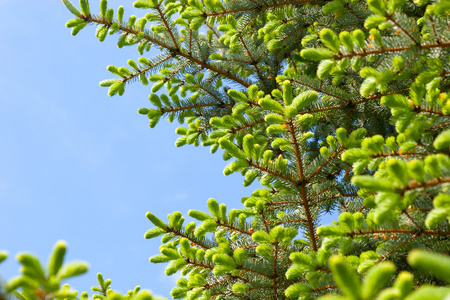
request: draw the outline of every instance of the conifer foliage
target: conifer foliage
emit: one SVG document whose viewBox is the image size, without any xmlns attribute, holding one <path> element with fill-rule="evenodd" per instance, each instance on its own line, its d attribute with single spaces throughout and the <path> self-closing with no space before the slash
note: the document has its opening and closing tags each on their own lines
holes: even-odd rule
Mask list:
<svg viewBox="0 0 450 300">
<path fill-rule="evenodd" d="M 80 0 L 80 11 L 67 0 L 63 1 L 76 18 L 67 23 L 74 35 L 87 25 L 97 25 L 96 35 L 101 42 L 110 34 L 118 34 L 118 48 L 135 45 L 142 57 L 123 66 L 107 66 L 115 78 L 101 82 L 111 96 L 124 94 L 126 84 L 139 80 L 145 85 L 151 83 L 150 106 L 137 111 L 149 118 L 151 128 L 162 118 L 188 125 L 178 128 L 177 146 L 188 144 L 210 146 L 212 152 L 223 149 L 223 160 L 230 161 L 223 171 L 225 175 L 241 171 L 245 187 L 257 179 L 263 187 L 242 199 L 243 208 L 229 209 L 212 198 L 207 201 L 209 212 L 190 210 L 187 215 L 199 221 L 186 224 L 180 211 L 169 214 L 167 223 L 149 212 L 146 217 L 156 226 L 145 232 L 145 238 L 161 237 L 160 253 L 150 258 L 152 263 L 167 263 L 166 275 L 179 272 L 186 277 L 179 280 L 171 293 L 173 298 L 200 299 L 317 298 L 324 294 L 342 294 L 349 299 L 401 299 L 427 293 L 446 294 L 450 289 L 416 285 L 432 284 L 438 286 L 448 284 L 449 249 L 450 183 L 450 99 L 447 94 L 450 83 L 450 54 L 449 1 L 405 0 L 288 0 L 138 0 L 132 5 L 143 10 L 142 17 L 126 16 L 123 8 L 108 8 L 106 0 L 100 1 L 100 14 L 92 13 L 87 0 Z M 340 211 L 339 222 L 319 227 L 321 216 L 336 210 Z M 159 54 L 150 58 L 146 53 L 156 47 Z M 415 247 L 442 254 L 418 251 L 407 253 Z M 379 293 L 386 283 L 393 287 Z M 433 274 L 423 273 L 428 265 Z"/>
<path fill-rule="evenodd" d="M 242 199 L 243 208 L 230 209 L 213 199 L 207 201 L 209 212 L 190 210 L 187 215 L 199 221 L 185 224 L 181 212 L 173 212 L 166 222 L 149 212 L 146 217 L 155 225 L 145 233 L 145 239 L 161 237 L 160 253 L 150 258 L 152 263 L 167 263 L 166 275 L 183 274 L 170 294 L 176 299 L 443 299 L 450 294 L 450 128 L 450 41 L 450 0 L 137 0 L 132 6 L 142 9 L 142 17 L 126 16 L 123 8 L 108 8 L 106 0 L 101 0 L 99 14 L 92 12 L 87 0 L 80 0 L 79 9 L 67 0 L 62 1 L 76 18 L 67 22 L 74 36 L 87 25 L 97 26 L 96 35 L 100 42 L 113 33 L 118 36 L 118 47 L 136 46 L 141 56 L 137 61 L 129 60 L 127 66 L 107 66 L 115 78 L 102 81 L 110 96 L 123 94 L 128 83 L 138 81 L 151 87 L 149 107 L 138 109 L 139 113 L 147 116 L 152 129 L 162 117 L 187 125 L 178 129 L 177 147 L 189 144 L 211 147 L 211 153 L 223 148 L 223 159 L 229 162 L 223 171 L 225 175 L 240 171 L 246 187 L 256 180 L 263 186 Z M 329 225 L 320 224 L 321 217 L 333 211 L 340 211 L 339 220 Z M 159 55 L 149 57 L 148 50 L 157 48 Z"/>
<path fill-rule="evenodd" d="M 86 262 L 79 261 L 75 261 L 68 263 L 64 263 L 64 259 L 67 246 L 65 241 L 58 241 L 55 246 L 45 267 L 36 256 L 30 253 L 19 253 L 16 257 L 17 261 L 21 264 L 20 275 L 12 278 L 5 283 L 0 282 L 0 300 L 74 300 L 88 300 L 89 296 L 87 292 L 79 293 L 67 284 L 63 284 L 64 280 L 86 273 L 89 267 Z M 94 293 L 91 300 L 161 300 L 161 298 L 152 296 L 148 290 L 141 290 L 138 286 L 124 295 L 111 289 L 111 279 L 104 279 L 102 273 L 97 274 L 98 285 L 91 288 Z M 0 264 L 8 258 L 8 253 L 5 251 L 0 251 Z"/>
</svg>

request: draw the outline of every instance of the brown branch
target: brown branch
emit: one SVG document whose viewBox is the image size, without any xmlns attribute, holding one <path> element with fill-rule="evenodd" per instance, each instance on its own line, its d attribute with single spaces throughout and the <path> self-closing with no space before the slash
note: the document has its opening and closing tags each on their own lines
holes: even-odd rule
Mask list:
<svg viewBox="0 0 450 300">
<path fill-rule="evenodd" d="M 409 213 L 406 210 L 404 211 L 403 212 L 414 225 L 414 226 L 420 230 L 423 230 L 423 228 L 417 224 L 417 222 L 411 217 Z"/>
<path fill-rule="evenodd" d="M 224 102 L 216 95 L 210 91 L 200 84 L 199 83 L 199 88 L 214 98 L 220 103 L 218 104 L 223 104 Z"/>
<path fill-rule="evenodd" d="M 440 42 L 440 40 L 437 34 L 435 26 L 431 17 L 429 16 L 428 18 L 433 31 L 433 32 L 436 42 Z"/>
<path fill-rule="evenodd" d="M 305 219 L 296 219 L 294 220 L 289 220 L 281 221 L 277 221 L 278 224 L 285 223 L 305 223 L 308 221 Z"/>
<path fill-rule="evenodd" d="M 208 289 L 214 286 L 222 283 L 229 280 L 230 279 L 227 278 L 220 280 L 210 284 L 205 284 L 207 285 L 203 286 L 205 289 Z"/>
<path fill-rule="evenodd" d="M 122 82 L 125 83 L 130 80 L 144 73 L 161 64 L 174 57 L 174 55 L 169 55 L 169 56 L 158 62 L 154 64 L 148 66 L 141 70 L 135 72 L 129 75 L 130 76 L 123 77 Z"/>
<path fill-rule="evenodd" d="M 339 287 L 336 285 L 330 285 L 326 286 L 318 288 L 312 290 L 312 292 L 316 292 L 328 289 L 333 289 Z"/>
<path fill-rule="evenodd" d="M 234 62 L 240 63 L 247 64 L 247 65 L 251 63 L 251 61 L 247 61 L 236 59 L 227 58 L 223 58 L 220 60 Z"/>
<path fill-rule="evenodd" d="M 332 97 L 346 102 L 350 102 L 350 100 L 348 100 L 339 96 L 335 95 L 320 88 L 317 88 L 313 86 L 299 81 L 294 79 L 291 80 L 291 81 L 301 85 L 305 86 L 323 94 L 327 95 Z"/>
<path fill-rule="evenodd" d="M 261 214 L 262 219 L 266 232 L 269 233 L 269 229 L 267 225 L 264 213 L 264 211 L 262 211 Z"/>
<path fill-rule="evenodd" d="M 236 127 L 233 127 L 229 129 L 229 132 L 232 133 L 238 132 L 246 128 L 252 127 L 253 126 L 259 124 L 265 123 L 265 121 L 263 118 L 262 120 L 256 121 L 251 123 Z"/>
<path fill-rule="evenodd" d="M 300 115 L 312 113 L 317 112 L 323 112 L 327 111 L 334 110 L 347 107 L 347 105 L 337 105 L 333 106 L 327 107 L 322 108 L 312 109 L 305 110 L 298 113 Z"/>
<path fill-rule="evenodd" d="M 351 131 L 350 130 L 351 123 L 354 111 L 355 111 L 354 107 L 352 107 L 349 114 L 349 117 L 346 128 L 347 132 Z"/>
<path fill-rule="evenodd" d="M 338 196 L 334 196 L 322 199 L 309 204 L 310 206 L 314 206 L 321 203 L 331 200 L 338 199 L 336 198 L 341 198 L 340 196 L 342 195 L 336 195 Z"/>
<path fill-rule="evenodd" d="M 368 97 L 364 98 L 364 99 L 353 102 L 354 105 L 356 105 L 371 101 L 372 100 L 379 99 L 383 97 L 384 96 L 394 94 L 400 94 L 404 93 L 409 92 L 410 89 L 408 88 L 400 90 L 385 93 Z"/>
<path fill-rule="evenodd" d="M 380 54 L 394 52 L 398 52 L 407 50 L 411 50 L 416 47 L 422 50 L 428 49 L 439 48 L 445 48 L 450 47 L 450 42 L 442 42 L 440 43 L 430 43 L 428 44 L 426 43 L 418 45 L 403 46 L 397 47 L 393 47 L 361 52 L 354 52 L 346 54 L 343 54 L 337 55 L 337 58 L 350 58 L 358 56 L 364 57 L 370 55 L 376 54 Z"/>
<path fill-rule="evenodd" d="M 445 122 L 447 123 L 443 123 L 432 127 L 425 131 L 428 131 L 436 129 L 443 127 L 448 126 L 450 125 L 450 122 Z"/>
<path fill-rule="evenodd" d="M 239 39 L 241 42 L 248 56 L 253 64 L 254 67 L 259 79 L 262 83 L 265 89 L 266 89 L 266 93 L 269 93 L 270 91 L 265 82 L 265 79 L 263 78 L 261 73 L 257 65 L 257 63 L 254 59 L 245 42 L 241 35 L 239 35 Z"/>
<path fill-rule="evenodd" d="M 301 155 L 298 142 L 296 136 L 293 123 L 292 124 L 292 120 L 289 120 L 288 125 L 289 132 L 291 136 L 292 140 L 292 144 L 294 145 L 294 149 L 296 157 L 297 166 L 299 174 L 299 181 L 303 181 L 304 179 L 304 177 L 303 168 Z"/>
<path fill-rule="evenodd" d="M 279 202 L 270 202 L 265 204 L 268 206 L 282 205 L 291 204 L 301 204 L 301 202 L 297 201 L 281 201 Z"/>
<path fill-rule="evenodd" d="M 364 19 L 363 19 L 357 15 L 355 11 L 352 9 L 348 3 L 345 3 L 344 7 L 355 17 L 359 20 L 357 21 L 364 22 Z"/>
<path fill-rule="evenodd" d="M 232 230 L 234 230 L 250 236 L 253 234 L 249 232 L 239 228 L 232 225 L 227 224 L 220 221 L 221 220 L 216 220 L 218 226 L 220 226 L 228 228 Z"/>
<path fill-rule="evenodd" d="M 380 261 L 381 261 L 388 257 L 390 255 L 399 248 L 405 245 L 411 241 L 412 240 L 421 235 L 421 233 L 416 233 L 418 234 L 415 234 L 406 240 L 402 242 L 396 246 L 384 255 L 377 260 Z"/>
<path fill-rule="evenodd" d="M 313 219 L 311 215 L 305 185 L 307 181 L 304 177 L 303 167 L 301 155 L 293 124 L 291 119 L 287 123 L 294 147 L 295 153 L 299 175 L 299 181 L 301 196 L 302 199 L 309 230 L 310 240 L 313 251 L 317 251 L 317 244 L 315 234 Z"/>
<path fill-rule="evenodd" d="M 258 271 L 242 267 L 243 266 L 238 266 L 237 269 L 253 273 L 263 276 L 267 278 L 271 278 L 271 276 L 265 273 Z"/>
<path fill-rule="evenodd" d="M 210 270 L 214 269 L 214 267 L 209 265 L 204 264 L 190 260 L 189 258 L 185 258 L 186 262 L 189 264 L 193 265 L 207 269 L 212 269 Z"/>
<path fill-rule="evenodd" d="M 423 208 L 415 207 L 415 209 L 426 212 L 428 212 L 432 210 L 429 208 Z"/>
<path fill-rule="evenodd" d="M 215 107 L 228 106 L 232 106 L 235 104 L 231 104 L 223 103 L 225 104 L 220 103 L 216 104 L 217 103 L 212 104 L 208 104 L 208 103 L 206 104 L 198 104 L 184 107 L 180 107 L 165 109 L 162 110 L 163 113 L 171 112 L 175 112 L 184 110 L 188 110 L 198 108 L 208 107 L 212 107 L 217 106 Z"/>
<path fill-rule="evenodd" d="M 426 153 L 408 152 L 403 153 L 395 152 L 393 153 L 381 153 L 370 156 L 373 158 L 384 157 L 407 156 L 416 155 L 419 156 L 424 156 L 428 155 Z"/>
<path fill-rule="evenodd" d="M 436 178 L 432 180 L 421 183 L 413 182 L 407 186 L 404 190 L 405 191 L 409 190 L 422 188 L 435 186 L 440 184 L 449 183 L 450 183 L 450 177 L 445 177 L 447 178 Z"/>
<path fill-rule="evenodd" d="M 172 72 L 172 73 L 167 76 L 166 76 L 164 80 L 167 81 L 169 80 L 177 74 L 184 68 L 189 64 L 189 61 L 188 61 L 182 65 L 177 69 Z"/>
<path fill-rule="evenodd" d="M 445 115 L 442 111 L 437 111 L 429 109 L 424 109 L 418 106 L 415 106 L 413 110 L 414 112 L 423 113 L 427 113 L 427 114 L 443 116 L 450 117 L 450 116 Z"/>
<path fill-rule="evenodd" d="M 186 234 L 184 234 L 180 232 L 175 229 L 170 227 L 166 227 L 165 230 L 168 232 L 174 233 L 174 234 L 179 236 L 182 237 L 186 238 L 191 242 L 205 249 L 209 249 L 211 248 L 196 239 Z"/>
<path fill-rule="evenodd" d="M 160 8 L 160 4 L 158 4 L 155 9 L 156 9 L 159 14 L 162 21 L 171 38 L 175 48 L 179 48 L 178 44 L 174 36 L 172 31 L 167 22 L 163 13 Z"/>
<path fill-rule="evenodd" d="M 309 198 L 310 200 L 319 195 L 333 188 L 333 186 L 330 186 L 324 189 L 325 190 L 320 191 L 313 195 Z"/>
<path fill-rule="evenodd" d="M 190 27 L 189 25 L 189 44 L 188 54 L 189 53 L 193 52 L 192 51 L 192 29 Z M 189 20 L 189 24 L 190 25 L 190 23 L 191 23 Z"/>
<path fill-rule="evenodd" d="M 386 18 L 387 19 L 394 23 L 397 27 L 409 37 L 414 43 L 414 44 L 418 45 L 420 43 L 406 30 L 397 22 L 393 19 L 391 15 L 387 15 Z"/>
<path fill-rule="evenodd" d="M 417 234 L 418 230 L 398 229 L 381 229 L 379 230 L 370 230 L 355 232 L 349 233 L 348 235 L 352 236 L 367 235 L 379 233 L 390 233 L 411 234 Z M 450 236 L 450 231 L 427 230 L 421 230 L 423 231 L 419 231 L 422 234 L 441 236 Z"/>
<path fill-rule="evenodd" d="M 255 287 L 247 289 L 250 291 L 251 290 L 266 289 L 271 289 L 274 287 L 272 286 L 262 286 L 258 287 Z"/>
<path fill-rule="evenodd" d="M 144 39 L 170 51 L 175 54 L 186 58 L 192 62 L 202 67 L 211 71 L 219 74 L 244 86 L 244 87 L 248 87 L 251 85 L 249 83 L 232 74 L 228 71 L 223 70 L 219 68 L 205 62 L 193 56 L 189 53 L 184 52 L 177 48 L 172 47 L 166 43 L 160 40 L 150 36 L 148 34 L 144 34 L 143 39 Z M 111 26 L 114 22 L 107 21 L 89 16 L 79 16 L 87 23 L 93 23 L 102 24 L 107 26 Z M 119 26 L 119 29 L 125 33 L 137 35 L 141 32 L 134 28 L 130 28 L 123 26 Z"/>
<path fill-rule="evenodd" d="M 410 58 L 407 63 L 403 65 L 400 69 L 395 72 L 397 75 L 401 73 L 414 61 L 415 61 L 415 60 L 419 54 L 419 52 L 416 52 L 413 57 Z"/>
<path fill-rule="evenodd" d="M 273 272 L 273 274 L 274 272 L 272 281 L 273 283 L 273 291 L 274 299 L 277 300 L 277 275 L 278 277 L 277 269 L 277 265 L 278 247 L 278 243 L 275 243 L 274 248 Z"/>
<path fill-rule="evenodd" d="M 250 166 L 274 176 L 282 179 L 294 184 L 296 184 L 298 183 L 294 180 L 285 176 L 284 175 L 268 169 L 269 168 L 264 168 L 258 165 L 251 161 L 248 161 L 249 165 Z"/>
<path fill-rule="evenodd" d="M 220 37 L 219 33 L 217 32 L 215 28 L 211 26 L 208 22 L 206 22 L 206 26 L 212 31 L 215 36 L 219 39 Z"/>
<path fill-rule="evenodd" d="M 249 11 L 256 10 L 263 10 L 276 7 L 288 5 L 293 4 L 298 4 L 311 3 L 321 1 L 319 0 L 294 0 L 292 1 L 282 2 L 278 3 L 268 4 L 263 6 L 259 6 L 244 8 L 229 10 L 222 11 L 218 12 L 206 13 L 203 15 L 204 17 L 217 16 L 227 14 L 234 14 L 236 13 Z"/>
<path fill-rule="evenodd" d="M 318 168 L 307 178 L 307 181 L 309 181 L 318 173 L 329 163 L 341 152 L 345 149 L 344 148 L 343 146 L 336 151 Z"/>
</svg>

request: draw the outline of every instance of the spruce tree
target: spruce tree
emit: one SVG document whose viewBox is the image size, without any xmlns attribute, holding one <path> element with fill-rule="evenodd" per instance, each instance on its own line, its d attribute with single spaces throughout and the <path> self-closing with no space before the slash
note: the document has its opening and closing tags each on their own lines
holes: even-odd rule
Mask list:
<svg viewBox="0 0 450 300">
<path fill-rule="evenodd" d="M 147 218 L 155 225 L 144 234 L 147 239 L 161 237 L 160 253 L 150 258 L 152 263 L 167 263 L 166 274 L 182 273 L 170 295 L 176 299 L 450 299 L 450 246 L 450 98 L 448 94 L 450 83 L 450 0 L 331 0 L 137 0 L 132 5 L 143 10 L 142 17 L 127 16 L 122 8 L 108 8 L 106 0 L 101 0 L 99 13 L 92 11 L 87 0 L 80 0 L 79 9 L 68 0 L 62 0 L 75 18 L 66 23 L 74 36 L 87 25 L 97 26 L 96 36 L 101 42 L 109 35 L 118 35 L 118 47 L 135 46 L 141 55 L 137 61 L 129 59 L 128 66 L 107 66 L 115 78 L 102 81 L 110 96 L 124 94 L 126 85 L 138 81 L 151 87 L 149 107 L 138 109 L 139 113 L 148 117 L 151 129 L 163 118 L 186 125 L 178 128 L 176 145 L 210 146 L 213 153 L 221 147 L 226 166 L 223 174 L 242 173 L 245 187 L 258 180 L 262 187 L 242 199 L 243 207 L 231 209 L 213 199 L 207 201 L 209 212 L 190 210 L 187 215 L 199 221 L 185 224 L 182 212 L 173 212 L 165 222 L 148 211 Z M 339 221 L 321 225 L 321 217 L 339 211 Z M 149 49 L 159 49 L 159 55 L 148 57 Z"/>
<path fill-rule="evenodd" d="M 223 159 L 230 162 L 224 169 L 225 175 L 241 171 L 245 187 L 257 179 L 263 187 L 242 199 L 243 207 L 229 210 L 214 199 L 207 200 L 209 212 L 191 210 L 187 214 L 200 222 L 184 224 L 181 212 L 170 214 L 166 223 L 149 212 L 146 217 L 156 226 L 145 233 L 146 238 L 161 237 L 160 253 L 149 260 L 155 263 L 167 262 L 166 275 L 180 271 L 184 276 L 172 291 L 172 298 L 203 299 L 315 298 L 323 294 L 341 291 L 350 299 L 372 299 L 383 285 L 375 280 L 386 281 L 397 271 L 417 272 L 411 266 L 422 266 L 422 252 L 414 252 L 407 258 L 409 249 L 422 248 L 448 254 L 450 160 L 449 156 L 450 134 L 448 128 L 450 105 L 448 95 L 450 67 L 448 61 L 450 52 L 449 1 L 406 1 L 402 0 L 334 1 L 194 0 L 139 0 L 132 5 L 144 11 L 141 18 L 125 16 L 123 6 L 115 12 L 102 0 L 99 15 L 91 13 L 87 0 L 80 1 L 80 12 L 66 0 L 62 0 L 77 18 L 66 23 L 74 35 L 87 25 L 97 25 L 96 35 L 101 42 L 110 34 L 119 34 L 118 47 L 135 45 L 142 56 L 137 61 L 128 60 L 129 67 L 108 66 L 108 70 L 117 77 L 99 83 L 109 87 L 109 95 L 123 95 L 126 84 L 139 79 L 145 86 L 151 82 L 150 107 L 137 111 L 149 118 L 151 128 L 163 117 L 188 125 L 177 129 L 177 146 L 188 144 L 210 146 L 212 152 L 223 149 Z M 439 285 L 450 278 L 445 272 L 437 277 L 413 273 L 420 284 L 431 283 Z M 339 223 L 319 227 L 322 215 L 336 210 L 340 212 Z M 146 58 L 144 53 L 153 47 L 160 49 L 158 56 Z M 361 288 L 355 270 L 361 275 L 368 274 Z M 410 273 L 402 273 L 398 280 L 413 280 Z M 449 258 L 437 256 L 438 261 L 448 262 Z M 434 260 L 432 254 L 423 259 Z"/>
</svg>

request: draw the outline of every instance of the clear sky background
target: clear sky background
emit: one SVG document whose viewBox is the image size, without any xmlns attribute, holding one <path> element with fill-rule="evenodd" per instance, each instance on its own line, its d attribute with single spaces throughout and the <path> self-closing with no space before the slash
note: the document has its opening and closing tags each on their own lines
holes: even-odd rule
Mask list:
<svg viewBox="0 0 450 300">
<path fill-rule="evenodd" d="M 157 294 L 170 298 L 170 292 L 178 276 L 165 277 L 163 265 L 150 264 L 147 258 L 158 253 L 159 240 L 145 240 L 142 234 L 153 225 L 144 217 L 148 210 L 165 219 L 168 213 L 179 210 L 186 216 L 189 209 L 206 210 L 206 200 L 211 197 L 227 204 L 229 208 L 241 207 L 240 198 L 254 191 L 255 185 L 245 189 L 242 185 L 243 178 L 238 174 L 226 177 L 221 173 L 225 164 L 220 154 L 211 155 L 208 148 L 188 146 L 176 149 L 174 142 L 178 136 L 173 132 L 178 125 L 162 120 L 155 129 L 148 129 L 148 118 L 137 114 L 137 108 L 149 107 L 148 95 L 150 87 L 144 87 L 139 83 L 129 86 L 124 96 L 109 98 L 106 88 L 98 87 L 101 80 L 115 77 L 106 70 L 108 64 L 123 66 L 129 58 L 137 60 L 139 55 L 135 47 L 118 49 L 116 45 L 117 36 L 108 36 L 104 43 L 99 43 L 95 36 L 95 27 L 87 27 L 74 38 L 64 25 L 72 16 L 59 0 L 0 0 L 0 135 L 0 248 L 10 251 L 11 257 L 0 266 L 0 274 L 7 279 L 18 274 L 18 266 L 13 257 L 20 251 L 33 252 L 45 261 L 56 241 L 62 239 L 69 243 L 67 261 L 76 259 L 88 261 L 91 267 L 88 274 L 69 281 L 75 289 L 88 291 L 96 282 L 96 272 L 102 272 L 105 277 L 112 279 L 112 287 L 125 292 L 137 285 L 153 290 Z M 109 0 L 109 7 L 128 6 L 124 14 L 142 16 L 145 11 L 136 11 L 131 7 L 132 1 Z M 98 0 L 91 0 L 91 10 L 98 12 Z"/>
</svg>

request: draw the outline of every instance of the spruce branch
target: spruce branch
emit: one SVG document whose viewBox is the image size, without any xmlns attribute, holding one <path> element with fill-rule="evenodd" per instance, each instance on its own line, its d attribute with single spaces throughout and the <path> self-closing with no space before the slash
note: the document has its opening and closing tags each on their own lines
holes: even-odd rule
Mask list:
<svg viewBox="0 0 450 300">
<path fill-rule="evenodd" d="M 206 17 L 223 16 L 221 15 L 233 14 L 251 11 L 258 10 L 258 11 L 265 10 L 273 8 L 282 7 L 288 5 L 305 4 L 318 2 L 323 0 L 291 0 L 293 1 L 288 1 L 269 4 L 259 5 L 258 3 L 256 6 L 237 9 L 233 9 L 216 12 L 205 13 L 203 16 Z"/>
<path fill-rule="evenodd" d="M 162 12 L 160 4 L 158 4 L 155 8 L 159 15 L 164 25 L 171 38 L 173 44 L 173 48 L 175 49 L 179 49 L 179 46 L 176 39 L 173 34 L 172 29 L 169 25 L 167 21 L 164 13 Z"/>
<path fill-rule="evenodd" d="M 142 74 L 144 74 L 156 67 L 166 62 L 175 56 L 172 54 L 168 56 L 164 58 L 163 58 L 155 63 L 152 64 L 138 71 L 134 72 L 127 76 L 124 76 L 122 80 L 121 78 L 121 82 L 126 83 L 131 80 L 135 78 L 136 78 Z"/>
<path fill-rule="evenodd" d="M 334 158 L 338 156 L 344 149 L 344 147 L 341 147 L 336 151 L 329 157 L 328 157 L 326 161 L 310 175 L 307 179 L 307 181 L 310 181 L 315 176 L 328 164 L 334 160 Z"/>
<path fill-rule="evenodd" d="M 250 86 L 249 83 L 230 73 L 229 71 L 225 71 L 214 66 L 204 61 L 197 58 L 192 55 L 170 45 L 161 40 L 151 36 L 147 34 L 144 34 L 143 39 L 158 45 L 159 46 L 168 50 L 178 56 L 181 56 L 187 59 L 193 63 L 211 71 L 219 74 L 246 87 Z M 82 16 L 81 18 L 87 23 L 91 23 L 100 24 L 108 26 L 112 26 L 113 22 L 107 21 L 90 16 Z M 120 31 L 130 34 L 138 35 L 142 31 L 138 31 L 134 28 L 129 28 L 121 25 L 119 27 Z"/>
<path fill-rule="evenodd" d="M 308 226 L 311 243 L 311 248 L 312 246 L 313 251 L 317 251 L 317 244 L 315 234 L 314 221 L 311 215 L 310 208 L 308 202 L 306 190 L 305 185 L 307 181 L 304 176 L 303 165 L 301 156 L 299 146 L 296 135 L 292 120 L 289 120 L 288 125 L 289 132 L 291 136 L 292 142 L 294 146 L 296 161 L 297 165 L 297 169 L 299 173 L 299 181 L 298 183 L 304 208 Z"/>
<path fill-rule="evenodd" d="M 340 59 L 342 58 L 365 57 L 371 55 L 390 53 L 412 50 L 411 51 L 418 49 L 419 50 L 425 50 L 439 48 L 446 48 L 450 47 L 450 42 L 442 42 L 440 43 L 426 43 L 415 45 L 405 46 L 393 47 L 389 47 L 381 49 L 364 51 L 360 52 L 355 52 L 344 54 L 340 54 L 336 57 Z"/>
<path fill-rule="evenodd" d="M 182 232 L 174 228 L 166 227 L 166 231 L 174 234 L 181 237 L 186 238 L 192 243 L 201 247 L 205 249 L 209 249 L 212 248 L 208 246 L 197 238 L 190 235 Z"/>
<path fill-rule="evenodd" d="M 419 45 L 420 43 L 402 26 L 394 19 L 392 15 L 388 15 L 387 14 L 386 19 L 389 20 L 394 23 L 395 26 L 400 29 L 403 33 L 407 35 L 410 40 L 411 38 L 411 40 L 415 45 Z"/>
<path fill-rule="evenodd" d="M 397 229 L 374 229 L 372 230 L 368 230 L 356 232 L 349 233 L 349 236 L 353 236 L 370 235 L 386 233 L 406 234 L 410 234 L 414 235 L 420 233 L 425 235 L 444 236 L 448 236 L 450 235 L 450 231 L 446 231 L 430 230 L 429 229 L 423 230 L 419 230 Z"/>
</svg>

